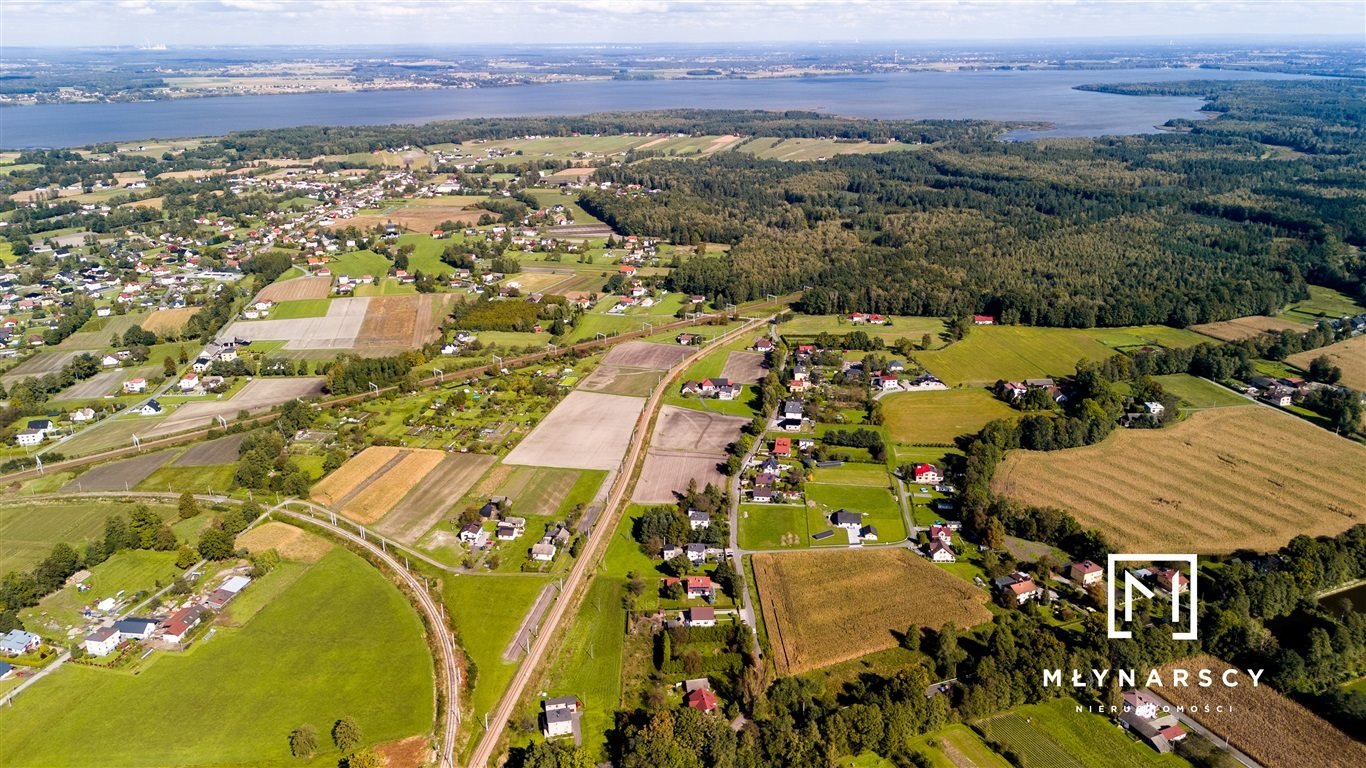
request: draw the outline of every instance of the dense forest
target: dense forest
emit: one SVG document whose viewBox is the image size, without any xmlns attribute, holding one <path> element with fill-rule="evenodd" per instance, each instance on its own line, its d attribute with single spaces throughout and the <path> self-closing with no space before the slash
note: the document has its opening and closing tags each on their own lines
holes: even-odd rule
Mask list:
<svg viewBox="0 0 1366 768">
<path fill-rule="evenodd" d="M 1013 143 L 959 135 L 918 151 L 842 156 L 818 163 L 767 161 L 736 151 L 689 163 L 653 160 L 599 170 L 608 182 L 642 185 L 643 193 L 591 192 L 580 203 L 623 233 L 665 237 L 680 242 L 731 243 L 729 255 L 689 261 L 673 276 L 676 289 L 739 301 L 810 287 L 801 308 L 812 313 L 863 311 L 924 315 L 999 314 L 1003 322 L 1078 327 L 1162 323 L 1180 326 L 1274 310 L 1305 295 L 1307 283 L 1328 285 L 1361 297 L 1366 265 L 1358 249 L 1366 243 L 1366 199 L 1362 198 L 1366 84 L 1342 81 L 1274 81 L 1270 82 L 1182 84 L 1189 93 L 1206 93 L 1219 118 L 1154 136 Z"/>
</svg>

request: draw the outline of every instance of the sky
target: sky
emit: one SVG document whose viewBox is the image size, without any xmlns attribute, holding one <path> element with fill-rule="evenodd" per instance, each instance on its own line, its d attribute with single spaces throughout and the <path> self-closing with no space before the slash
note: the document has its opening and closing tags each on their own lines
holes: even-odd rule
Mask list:
<svg viewBox="0 0 1366 768">
<path fill-rule="evenodd" d="M 999 0 L 445 0 L 0 0 L 0 49 L 9 46 L 94 46 L 160 44 L 173 47 L 215 45 L 332 45 L 417 43 L 459 46 L 463 43 L 578 44 L 595 43 L 853 41 L 968 41 L 1091 38 L 1178 38 L 1225 36 L 1273 39 L 1292 37 L 1358 36 L 1366 42 L 1366 0 Z"/>
</svg>

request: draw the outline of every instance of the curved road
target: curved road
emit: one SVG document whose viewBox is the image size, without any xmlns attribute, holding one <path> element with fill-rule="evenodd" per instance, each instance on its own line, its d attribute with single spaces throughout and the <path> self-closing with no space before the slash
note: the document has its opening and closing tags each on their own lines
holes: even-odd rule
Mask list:
<svg viewBox="0 0 1366 768">
<path fill-rule="evenodd" d="M 602 515 L 591 532 L 587 544 L 565 579 L 559 596 L 550 607 L 524 661 L 518 668 L 489 720 L 490 724 L 471 757 L 469 766 L 480 768 L 489 764 L 499 743 L 502 733 L 525 689 L 536 673 L 569 607 L 575 603 L 579 590 L 610 538 L 638 470 L 640 456 L 649 440 L 651 427 L 665 393 L 676 379 L 698 355 L 694 354 L 685 358 L 663 376 L 651 395 L 640 415 L 616 485 L 610 492 Z M 702 352 L 729 341 L 742 334 L 751 332 L 770 317 L 751 321 L 724 334 L 713 342 L 696 350 Z"/>
</svg>

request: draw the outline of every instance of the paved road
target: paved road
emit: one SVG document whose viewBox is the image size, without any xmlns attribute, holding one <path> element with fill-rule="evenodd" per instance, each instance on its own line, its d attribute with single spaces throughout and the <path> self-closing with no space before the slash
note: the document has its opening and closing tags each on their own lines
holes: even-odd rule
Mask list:
<svg viewBox="0 0 1366 768">
<path fill-rule="evenodd" d="M 753 653 L 757 659 L 763 656 L 757 632 L 757 623 L 752 592 L 755 588 L 748 579 L 744 578 L 743 557 L 745 553 L 738 545 L 739 511 L 741 495 L 740 483 L 744 470 L 764 442 L 767 431 L 775 427 L 776 403 L 774 410 L 765 416 L 765 433 L 756 437 L 750 449 L 743 458 L 741 472 L 729 478 L 729 547 L 732 566 L 743 582 L 740 615 L 742 621 L 750 628 Z"/>
<path fill-rule="evenodd" d="M 560 598 L 553 602 L 540 632 L 535 638 L 525 660 L 518 668 L 494 711 L 490 713 L 488 729 L 477 744 L 468 765 L 474 768 L 482 768 L 490 763 L 499 744 L 503 731 L 526 687 L 536 673 L 570 606 L 574 604 L 581 587 L 603 553 L 627 500 L 639 469 L 640 459 L 649 441 L 651 429 L 665 393 L 697 355 L 746 333 L 752 333 L 755 328 L 772 318 L 754 320 L 721 336 L 714 343 L 699 347 L 667 372 L 653 391 L 638 419 L 627 454 L 623 459 L 616 484 L 609 493 L 602 518 L 591 532 L 583 551 L 565 578 Z"/>
<path fill-rule="evenodd" d="M 1214 733 L 1192 719 L 1183 712 L 1177 711 L 1176 707 L 1157 693 L 1147 688 L 1146 693 L 1160 705 L 1164 705 L 1170 708 L 1171 713 L 1184 725 L 1191 730 L 1201 735 L 1217 746 L 1221 747 L 1237 760 L 1249 768 L 1262 768 L 1262 766 L 1252 758 L 1229 744 L 1224 738 Z"/>
</svg>

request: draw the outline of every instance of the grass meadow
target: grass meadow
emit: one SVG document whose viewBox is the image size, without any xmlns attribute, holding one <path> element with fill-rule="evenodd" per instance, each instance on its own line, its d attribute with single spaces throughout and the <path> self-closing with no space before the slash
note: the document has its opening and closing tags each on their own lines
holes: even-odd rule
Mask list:
<svg viewBox="0 0 1366 768">
<path fill-rule="evenodd" d="M 1081 768 L 1102 765 L 1112 768 L 1177 768 L 1189 764 L 1177 755 L 1162 755 L 1131 737 L 1100 715 L 1075 711 L 1076 702 L 1071 699 L 1060 699 L 1041 704 L 1028 705 L 978 722 L 977 726 L 991 739 L 1019 756 L 1022 768 Z"/>
<path fill-rule="evenodd" d="M 882 398 L 885 424 L 894 443 L 911 445 L 936 445 L 953 444 L 957 436 L 977 434 L 988 422 L 1002 418 L 1016 418 L 1020 413 L 985 389 L 973 388 L 921 392 L 895 393 Z"/>
<path fill-rule="evenodd" d="M 1198 409 L 1238 406 L 1247 404 L 1248 400 L 1239 394 L 1211 381 L 1183 373 L 1157 376 L 1153 378 L 1168 392 L 1178 397 L 1188 407 Z"/>
<path fill-rule="evenodd" d="M 47 556 L 56 543 L 65 543 L 80 551 L 84 543 L 102 538 L 106 517 L 117 514 L 127 515 L 137 504 L 108 501 L 97 504 L 78 502 L 30 502 L 0 506 L 0 574 L 16 570 L 27 570 Z M 174 507 L 159 505 L 147 505 L 164 519 L 173 519 L 175 515 Z"/>
<path fill-rule="evenodd" d="M 1080 360 L 1102 360 L 1126 349 L 1145 346 L 1184 347 L 1206 342 L 1207 338 L 1195 332 L 1161 326 L 1078 329 L 1013 326 L 984 326 L 973 328 L 966 338 L 942 349 L 915 353 L 917 362 L 951 386 L 963 384 L 989 385 L 1000 379 L 1012 380 L 1071 375 Z"/>
<path fill-rule="evenodd" d="M 461 646 L 477 666 L 478 672 L 469 703 L 474 718 L 479 720 L 497 704 L 519 662 L 505 663 L 501 656 L 549 578 L 517 575 L 447 576 L 443 589 L 444 600 L 460 631 Z"/>
<path fill-rule="evenodd" d="M 0 714 L 0 763 L 9 766 L 99 765 L 132 766 L 144 765 L 153 744 L 160 763 L 171 765 L 331 766 L 340 756 L 325 736 L 334 721 L 346 715 L 355 719 L 369 742 L 384 742 L 428 732 L 434 720 L 433 661 L 422 637 L 421 622 L 400 592 L 364 560 L 341 549 L 332 551 L 241 628 L 219 628 L 183 653 L 158 653 L 135 675 L 68 664 Z M 304 763 L 289 756 L 288 733 L 305 722 L 318 728 L 322 749 L 315 759 Z"/>
</svg>

